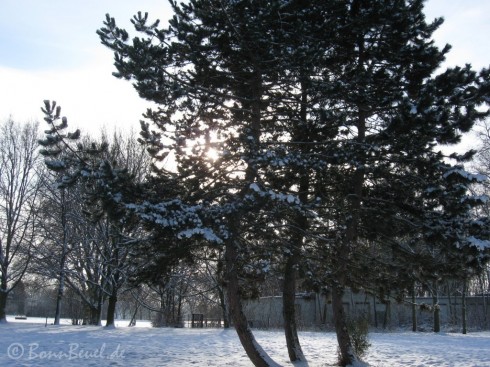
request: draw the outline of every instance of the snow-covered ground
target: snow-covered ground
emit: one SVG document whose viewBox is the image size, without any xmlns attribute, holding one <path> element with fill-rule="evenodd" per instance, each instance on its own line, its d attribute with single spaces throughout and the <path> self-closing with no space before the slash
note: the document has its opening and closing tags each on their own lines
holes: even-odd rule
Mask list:
<svg viewBox="0 0 490 367">
<path fill-rule="evenodd" d="M 0 366 L 50 366 L 77 367 L 92 366 L 103 367 L 107 366 L 142 367 L 174 366 L 178 367 L 197 366 L 224 366 L 243 367 L 251 365 L 241 346 L 234 330 L 210 329 L 191 329 L 151 328 L 147 322 L 139 322 L 135 328 L 127 328 L 127 321 L 117 323 L 118 327 L 114 329 L 89 326 L 73 326 L 68 324 L 57 326 L 50 325 L 51 319 L 46 327 L 44 319 L 28 319 L 24 321 L 15 320 L 12 316 L 7 324 L 0 325 Z M 370 333 L 371 348 L 365 360 L 372 367 L 427 366 L 490 367 L 490 332 L 471 333 L 467 335 L 447 333 L 436 334 L 424 333 L 397 332 L 395 333 Z M 325 367 L 335 365 L 337 344 L 335 334 L 318 332 L 303 332 L 299 335 L 310 367 Z M 283 333 L 279 331 L 255 331 L 256 338 L 275 361 L 285 366 L 294 366 L 288 361 Z"/>
</svg>

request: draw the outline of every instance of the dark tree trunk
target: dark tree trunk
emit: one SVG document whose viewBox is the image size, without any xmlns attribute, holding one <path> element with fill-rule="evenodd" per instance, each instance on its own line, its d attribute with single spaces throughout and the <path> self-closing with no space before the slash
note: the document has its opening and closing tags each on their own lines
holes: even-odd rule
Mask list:
<svg viewBox="0 0 490 367">
<path fill-rule="evenodd" d="M 347 325 L 347 321 L 342 300 L 344 290 L 338 286 L 334 286 L 332 289 L 332 307 L 335 327 L 339 348 L 341 361 L 340 359 L 341 366 L 346 366 L 352 364 L 357 360 L 350 337 Z"/>
<path fill-rule="evenodd" d="M 283 309 L 284 327 L 287 346 L 289 357 L 291 362 L 300 361 L 307 361 L 302 351 L 297 331 L 295 302 L 296 290 L 296 276 L 297 254 L 294 253 L 289 255 L 286 262 L 284 277 L 283 294 Z"/>
<path fill-rule="evenodd" d="M 246 353 L 252 362 L 257 367 L 280 367 L 267 354 L 256 341 L 250 328 L 246 317 L 243 312 L 241 301 L 239 280 L 236 267 L 238 256 L 235 243 L 231 240 L 227 244 L 225 254 L 227 292 L 231 318 L 241 343 Z"/>
<path fill-rule="evenodd" d="M 222 310 L 223 320 L 223 327 L 226 328 L 230 328 L 231 323 L 230 322 L 230 318 L 228 304 L 226 298 L 225 292 L 222 286 L 220 284 L 218 287 L 218 292 L 220 301 L 220 305 Z"/>
<path fill-rule="evenodd" d="M 467 333 L 467 317 L 466 302 L 467 282 L 465 278 L 463 281 L 462 304 L 462 333 L 465 334 Z"/>
<path fill-rule="evenodd" d="M 350 181 L 348 198 L 349 202 L 348 206 L 349 210 L 346 222 L 345 236 L 339 245 L 336 256 L 337 265 L 335 270 L 337 275 L 332 288 L 332 304 L 334 320 L 340 352 L 340 363 L 344 365 L 354 364 L 358 360 L 352 344 L 347 326 L 345 313 L 342 302 L 342 298 L 347 281 L 349 270 L 348 266 L 351 254 L 351 248 L 355 246 L 358 238 L 358 230 L 365 177 L 365 169 L 362 167 L 366 160 L 366 152 L 360 151 L 356 158 L 359 163 L 353 172 Z M 365 144 L 366 132 L 366 123 L 368 116 L 365 107 L 360 102 L 357 106 L 357 135 L 355 139 L 357 143 L 361 146 Z M 358 48 L 358 67 L 361 75 L 364 71 L 364 42 L 363 35 L 360 34 L 357 44 Z M 352 6 L 353 12 L 357 12 L 359 2 L 355 1 Z M 363 86 L 359 85 L 358 92 L 364 93 Z"/>
<path fill-rule="evenodd" d="M 115 316 L 117 300 L 117 290 L 118 289 L 114 288 L 108 300 L 107 317 L 106 327 L 115 326 Z"/>
<path fill-rule="evenodd" d="M 2 271 L 0 281 L 0 323 L 5 323 L 7 322 L 6 317 L 6 310 L 8 294 L 7 289 L 7 268 L 4 266 L 2 266 Z"/>
<path fill-rule="evenodd" d="M 139 304 L 136 304 L 135 309 L 133 313 L 132 317 L 128 325 L 128 327 L 131 327 L 136 326 L 136 321 L 137 313 L 139 308 Z"/>
<path fill-rule="evenodd" d="M 61 266 L 61 270 L 59 276 L 60 276 L 57 294 L 56 303 L 56 308 L 55 312 L 54 325 L 60 325 L 61 311 L 62 301 L 64 293 L 65 283 L 65 273 L 64 269 L 65 263 L 65 258 L 64 254 L 62 259 Z"/>
<path fill-rule="evenodd" d="M 484 329 L 486 330 L 488 327 L 488 293 L 485 292 L 484 282 L 483 281 L 482 276 L 480 276 L 481 291 L 483 295 L 483 305 L 484 325 Z"/>
<path fill-rule="evenodd" d="M 287 254 L 284 273 L 283 296 L 283 315 L 285 335 L 289 358 L 291 362 L 302 361 L 307 361 L 301 347 L 298 335 L 296 317 L 296 304 L 295 306 L 296 290 L 297 267 L 301 254 L 303 243 L 305 239 L 305 233 L 308 228 L 308 221 L 305 215 L 301 214 L 295 215 L 294 226 L 297 228 L 291 237 L 290 253 Z M 309 173 L 307 169 L 300 169 L 299 189 L 298 196 L 302 204 L 308 203 L 308 195 L 310 184 Z M 307 126 L 307 111 L 306 107 L 308 102 L 307 87 L 308 83 L 303 71 L 302 73 L 301 88 L 302 92 L 301 101 L 300 118 L 302 122 L 301 126 Z M 305 134 L 304 129 L 298 129 L 295 133 L 295 139 L 302 142 Z"/>
<path fill-rule="evenodd" d="M 58 289 L 56 301 L 56 307 L 54 321 L 54 325 L 60 325 L 61 311 L 61 306 L 63 295 L 64 279 L 62 274 L 60 274 L 60 283 L 58 287 Z"/>
<path fill-rule="evenodd" d="M 390 300 L 386 300 L 385 305 L 385 311 L 383 321 L 383 329 L 385 329 L 390 325 L 391 315 L 391 304 Z"/>
<path fill-rule="evenodd" d="M 98 303 L 95 311 L 94 318 L 94 325 L 101 326 L 102 326 L 102 309 L 104 301 L 104 297 L 102 295 L 102 291 L 100 290 L 101 295 L 99 297 Z"/>
<path fill-rule="evenodd" d="M 90 307 L 90 312 L 89 325 L 98 325 L 98 311 L 97 307 Z"/>
<path fill-rule="evenodd" d="M 61 224 L 63 229 L 62 240 L 62 250 L 60 262 L 59 275 L 59 281 L 56 302 L 56 307 L 54 321 L 54 325 L 60 325 L 61 311 L 62 301 L 64 292 L 65 284 L 65 267 L 67 252 L 68 243 L 67 242 L 67 233 L 66 206 L 65 189 L 61 189 L 61 201 L 62 205 L 61 210 Z"/>
<path fill-rule="evenodd" d="M 415 284 L 414 282 L 412 289 L 412 303 L 411 307 L 412 311 L 412 330 L 413 332 L 417 332 L 417 312 L 416 295 L 416 291 Z"/>
<path fill-rule="evenodd" d="M 455 316 L 453 308 L 453 301 L 451 295 L 451 288 L 448 280 L 446 284 L 447 284 L 447 293 L 448 301 L 449 319 L 449 323 L 453 324 L 455 320 Z"/>
<path fill-rule="evenodd" d="M 101 309 L 97 306 L 89 306 L 89 318 L 86 324 L 91 325 L 95 325 L 100 326 L 101 322 Z"/>
<path fill-rule="evenodd" d="M 437 285 L 435 282 L 432 296 L 433 300 L 433 331 L 437 333 L 440 332 L 440 308 L 438 302 L 438 292 Z"/>
<path fill-rule="evenodd" d="M 230 317 L 236 330 L 241 343 L 246 353 L 253 364 L 257 367 L 280 367 L 268 355 L 257 342 L 254 337 L 242 308 L 239 279 L 237 270 L 240 262 L 235 235 L 231 235 L 226 241 L 225 246 L 225 279 Z M 250 84 L 252 92 L 250 96 L 252 100 L 250 107 L 251 113 L 250 131 L 249 132 L 252 139 L 248 139 L 249 146 L 246 149 L 251 158 L 257 152 L 260 138 L 262 82 L 260 72 L 255 72 Z M 257 173 L 253 163 L 248 163 L 246 170 L 244 181 L 249 184 L 253 182 Z M 230 219 L 229 228 L 232 234 L 239 228 L 238 217 Z M 245 190 L 238 195 L 243 197 Z"/>
<path fill-rule="evenodd" d="M 4 288 L 2 288 L 4 287 L 0 288 L 0 325 L 1 323 L 5 323 L 7 322 L 6 317 L 6 312 L 7 298 L 8 294 Z"/>
</svg>

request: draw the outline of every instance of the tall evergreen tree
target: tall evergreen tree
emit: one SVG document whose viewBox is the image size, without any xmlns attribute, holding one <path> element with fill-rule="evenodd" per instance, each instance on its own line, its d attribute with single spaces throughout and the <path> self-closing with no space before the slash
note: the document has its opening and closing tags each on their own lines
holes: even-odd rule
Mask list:
<svg viewBox="0 0 490 367">
<path fill-rule="evenodd" d="M 343 364 L 352 363 L 355 359 L 345 323 L 345 313 L 342 306 L 342 295 L 346 286 L 362 287 L 364 274 L 357 271 L 366 259 L 362 243 L 367 239 L 381 241 L 391 251 L 393 246 L 401 247 L 396 240 L 415 233 L 424 226 L 424 214 L 420 209 L 420 196 L 432 186 L 434 178 L 430 173 L 433 166 L 442 163 L 444 156 L 436 150 L 436 144 L 453 144 L 458 142 L 462 132 L 467 132 L 475 122 L 489 115 L 487 110 L 479 111 L 478 107 L 485 103 L 488 93 L 488 71 L 475 72 L 469 67 L 453 68 L 434 76 L 450 46 L 440 50 L 434 46 L 431 37 L 443 20 L 438 18 L 431 24 L 426 23 L 423 11 L 423 1 L 354 1 L 337 2 L 325 19 L 335 19 L 335 26 L 327 25 L 329 31 L 335 30 L 332 47 L 322 55 L 325 67 L 318 79 L 327 128 L 338 133 L 326 144 L 328 152 L 334 152 L 323 175 L 325 186 L 319 188 L 319 195 L 333 197 L 333 209 L 325 213 L 325 221 L 330 221 L 331 234 L 326 237 L 333 239 L 328 254 L 330 258 L 332 299 L 336 327 Z M 320 33 L 308 33 L 320 40 Z"/>
<path fill-rule="evenodd" d="M 267 129 L 268 124 L 272 124 L 277 117 L 270 111 L 277 83 L 277 69 L 268 39 L 261 39 L 261 35 L 266 35 L 269 23 L 264 20 L 270 18 L 280 22 L 274 12 L 281 2 L 273 2 L 268 8 L 261 3 L 236 2 L 232 3 L 194 1 L 180 6 L 174 5 L 175 15 L 168 30 L 158 30 L 156 24 L 147 25 L 147 18 L 140 15 L 133 19 L 136 29 L 156 37 L 160 45 L 156 45 L 149 39 L 134 39 L 133 44 L 125 43 L 127 34 L 116 27 L 114 20 L 107 18 L 106 27 L 98 31 L 104 43 L 116 51 L 116 64 L 119 76 L 135 80 L 135 86 L 142 97 L 161 103 L 158 111 L 146 113 L 162 131 L 162 135 L 171 130 L 171 147 L 175 151 L 179 180 L 185 180 L 188 193 L 184 199 L 206 209 L 204 215 L 211 219 L 217 242 L 224 245 L 225 278 L 230 312 L 241 341 L 253 362 L 258 365 L 274 364 L 257 345 L 242 310 L 240 274 L 245 272 L 250 245 L 258 242 L 248 240 L 246 234 L 253 228 L 260 211 L 257 199 L 277 195 L 266 192 L 259 176 L 266 166 L 263 158 L 266 152 L 259 143 L 268 133 L 275 134 L 273 129 Z M 221 157 L 213 162 L 206 152 L 213 146 L 219 149 Z M 145 66 L 131 56 L 139 53 L 150 55 Z M 151 142 L 154 135 L 145 130 L 145 137 Z M 277 201 L 286 201 L 288 197 L 281 192 Z M 200 234 L 202 230 L 193 230 L 185 234 Z"/>
<path fill-rule="evenodd" d="M 256 230 L 257 223 L 287 223 L 292 229 L 285 262 L 288 284 L 284 284 L 285 318 L 291 320 L 291 298 L 294 294 L 294 270 L 305 262 L 302 248 L 314 244 L 325 261 L 328 277 L 317 280 L 330 286 L 342 365 L 352 364 L 357 360 L 348 331 L 342 297 L 346 287 L 370 287 L 381 279 L 365 277 L 363 262 L 375 260 L 364 252 L 367 241 L 377 241 L 382 249 L 404 251 L 405 238 L 426 227 L 438 208 L 424 206 L 424 196 L 444 173 L 433 169 L 446 159 L 436 148 L 437 144 L 453 144 L 478 121 L 486 117 L 489 111 L 478 109 L 489 100 L 488 69 L 477 73 L 470 66 L 453 68 L 435 75 L 450 47 L 436 48 L 431 38 L 443 19 L 427 23 L 423 15 L 423 0 L 363 1 L 193 1 L 181 5 L 172 2 L 175 14 L 167 29 L 158 29 L 158 22 L 149 24 L 147 15 L 139 14 L 131 21 L 143 37 L 131 39 L 108 15 L 104 28 L 98 31 L 103 44 L 115 51 L 116 76 L 132 80 L 140 96 L 158 104 L 158 109 L 144 115 L 155 124 L 156 132 L 143 122 L 143 138 L 155 158 L 162 159 L 173 152 L 176 162 L 175 173 L 158 169 L 163 181 L 186 188 L 170 201 L 154 199 L 151 205 L 138 208 L 163 227 L 175 229 L 180 237 L 202 236 L 211 244 L 223 246 L 227 292 L 233 321 L 247 353 L 256 366 L 275 365 L 256 343 L 241 309 L 240 289 L 243 285 L 239 277 L 252 260 L 249 255 L 264 252 L 258 245 L 265 238 L 264 233 Z M 291 359 L 303 359 L 292 322 L 292 328 L 286 332 Z M 376 263 L 387 275 L 402 271 L 395 263 Z M 218 149 L 222 155 L 214 161 L 208 154 L 211 149 Z M 174 214 L 180 225 L 171 225 Z"/>
<path fill-rule="evenodd" d="M 46 115 L 45 119 L 50 128 L 46 133 L 45 139 L 38 141 L 44 148 L 41 152 L 45 157 L 46 166 L 60 175 L 56 185 L 63 197 L 65 190 L 78 191 L 81 195 L 82 201 L 79 208 L 83 213 L 86 223 L 91 229 L 87 232 L 91 235 L 79 240 L 77 248 L 71 248 L 71 254 L 79 256 L 73 263 L 81 272 L 79 279 L 67 279 L 68 284 L 79 291 L 80 295 L 86 300 L 90 310 L 90 322 L 99 324 L 101 308 L 104 300 L 108 299 L 107 326 L 113 326 L 118 293 L 125 282 L 129 270 L 128 261 L 131 247 L 140 240 L 140 225 L 133 213 L 125 207 L 129 197 L 133 203 L 138 196 L 136 177 L 141 180 L 146 174 L 147 167 L 142 166 L 143 162 L 149 163 L 148 159 L 141 160 L 142 153 L 146 156 L 140 147 L 136 149 L 135 140 L 126 145 L 127 151 L 121 151 L 124 140 L 116 135 L 111 146 L 105 137 L 98 143 L 80 139 L 80 132 L 70 133 L 63 132 L 67 127 L 67 119 L 60 116 L 61 109 L 53 102 L 46 101 L 43 110 Z M 60 281 L 65 278 L 61 276 L 65 272 L 61 267 Z M 89 290 L 88 294 L 82 294 L 85 287 Z M 66 248 L 66 239 L 63 239 L 63 248 Z"/>
</svg>

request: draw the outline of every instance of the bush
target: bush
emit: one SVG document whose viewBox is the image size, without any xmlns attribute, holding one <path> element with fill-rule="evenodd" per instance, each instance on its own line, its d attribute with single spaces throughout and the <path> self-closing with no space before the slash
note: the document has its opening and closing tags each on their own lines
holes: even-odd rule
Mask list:
<svg viewBox="0 0 490 367">
<path fill-rule="evenodd" d="M 151 322 L 152 327 L 158 328 L 167 326 L 165 321 L 164 316 L 162 312 L 158 312 L 152 317 Z"/>
<path fill-rule="evenodd" d="M 359 358 L 363 358 L 367 353 L 368 350 L 371 345 L 368 340 L 369 328 L 369 320 L 365 317 L 362 316 L 358 317 L 349 319 L 347 325 L 354 351 Z"/>
</svg>

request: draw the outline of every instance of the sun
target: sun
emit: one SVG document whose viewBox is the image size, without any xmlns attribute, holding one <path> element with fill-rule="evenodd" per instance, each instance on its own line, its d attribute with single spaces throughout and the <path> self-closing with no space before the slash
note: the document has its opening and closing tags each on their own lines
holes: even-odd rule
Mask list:
<svg viewBox="0 0 490 367">
<path fill-rule="evenodd" d="M 206 151 L 206 155 L 210 160 L 215 161 L 219 158 L 219 153 L 216 149 L 212 148 L 210 148 Z"/>
</svg>

